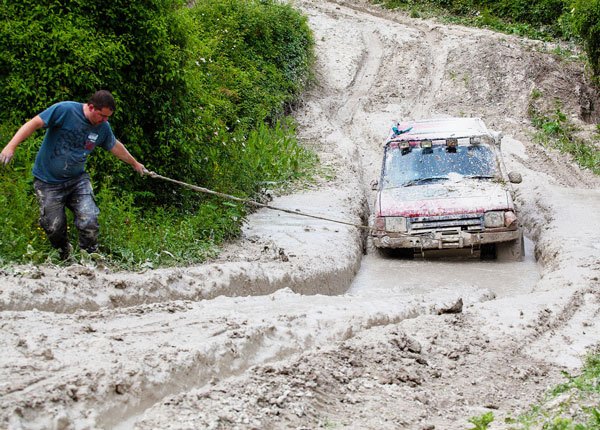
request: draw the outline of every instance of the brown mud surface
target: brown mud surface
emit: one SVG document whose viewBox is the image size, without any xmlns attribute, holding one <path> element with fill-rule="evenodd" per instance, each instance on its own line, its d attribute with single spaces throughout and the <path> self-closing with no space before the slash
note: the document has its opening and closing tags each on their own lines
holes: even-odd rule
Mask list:
<svg viewBox="0 0 600 430">
<path fill-rule="evenodd" d="M 317 45 L 317 83 L 295 112 L 302 140 L 316 151 L 330 176 L 304 190 L 274 199 L 273 205 L 359 224 L 368 218 L 374 195 L 367 184 L 379 174 L 382 143 L 393 120 L 453 116 L 477 116 L 505 136 L 502 149 L 508 169 L 522 173 L 524 181 L 513 190 L 527 236 L 527 259 L 518 263 L 461 258 L 405 261 L 379 255 L 363 242 L 363 234 L 352 227 L 262 209 L 249 217 L 242 239 L 229 245 L 219 258 L 203 266 L 129 273 L 114 272 L 92 263 L 65 267 L 16 267 L 0 272 L 0 428 L 19 429 L 251 429 L 256 428 L 465 429 L 469 417 L 493 410 L 496 419 L 490 428 L 503 429 L 504 417 L 524 410 L 562 377 L 560 371 L 577 369 L 585 353 L 600 340 L 600 179 L 578 168 L 569 157 L 535 144 L 527 112 L 532 91 L 537 88 L 546 100 L 561 99 L 563 111 L 586 132 L 594 130 L 599 101 L 579 62 L 552 54 L 554 46 L 487 31 L 412 19 L 359 1 L 296 0 L 295 5 L 308 15 Z"/>
</svg>

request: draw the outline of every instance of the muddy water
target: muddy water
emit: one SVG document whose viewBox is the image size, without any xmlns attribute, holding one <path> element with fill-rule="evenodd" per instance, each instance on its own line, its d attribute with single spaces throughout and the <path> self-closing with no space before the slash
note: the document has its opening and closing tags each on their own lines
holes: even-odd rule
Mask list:
<svg viewBox="0 0 600 430">
<path fill-rule="evenodd" d="M 534 258 L 534 243 L 526 238 L 525 245 L 526 258 L 521 262 L 480 261 L 477 256 L 461 255 L 428 257 L 424 259 L 407 260 L 393 257 L 383 257 L 374 252 L 363 259 L 360 270 L 347 293 L 352 296 L 372 296 L 418 294 L 430 293 L 441 289 L 446 290 L 455 288 L 463 291 L 486 289 L 495 294 L 498 298 L 531 292 L 540 276 L 540 270 Z"/>
</svg>

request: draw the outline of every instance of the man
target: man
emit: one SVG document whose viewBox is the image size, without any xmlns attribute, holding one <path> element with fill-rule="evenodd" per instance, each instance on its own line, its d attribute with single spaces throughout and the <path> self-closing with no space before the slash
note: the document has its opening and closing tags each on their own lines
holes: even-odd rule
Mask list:
<svg viewBox="0 0 600 430">
<path fill-rule="evenodd" d="M 95 203 L 90 178 L 85 171 L 85 163 L 88 156 L 96 146 L 100 146 L 131 166 L 140 174 L 146 173 L 145 167 L 134 158 L 120 141 L 116 139 L 108 122 L 109 118 L 115 110 L 115 101 L 111 93 L 102 89 L 93 94 L 87 103 L 65 101 L 53 105 L 23 125 L 0 153 L 0 163 L 7 165 L 13 156 L 17 146 L 40 128 L 46 128 L 46 133 L 33 168 L 34 188 L 40 207 L 40 223 L 54 248 L 58 249 L 62 259 L 68 258 L 72 248 L 68 240 L 65 207 L 69 208 L 74 214 L 74 222 L 79 234 L 79 247 L 89 253 L 96 252 L 99 226 L 98 221 L 99 210 Z"/>
</svg>

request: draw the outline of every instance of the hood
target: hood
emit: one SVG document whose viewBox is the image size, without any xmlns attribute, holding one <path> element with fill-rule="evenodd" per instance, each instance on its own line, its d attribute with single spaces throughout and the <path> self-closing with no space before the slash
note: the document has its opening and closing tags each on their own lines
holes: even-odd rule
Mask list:
<svg viewBox="0 0 600 430">
<path fill-rule="evenodd" d="M 470 213 L 481 213 L 491 210 L 514 210 L 512 199 L 507 189 L 499 182 L 465 179 L 456 182 L 448 181 L 422 185 L 415 185 L 381 190 L 378 194 L 377 202 L 378 216 L 403 216 L 408 217 L 431 216 L 439 216 Z"/>
</svg>

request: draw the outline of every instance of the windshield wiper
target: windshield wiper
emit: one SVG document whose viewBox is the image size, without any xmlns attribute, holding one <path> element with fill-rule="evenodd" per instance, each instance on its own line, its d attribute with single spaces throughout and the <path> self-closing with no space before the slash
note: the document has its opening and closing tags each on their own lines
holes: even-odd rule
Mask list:
<svg viewBox="0 0 600 430">
<path fill-rule="evenodd" d="M 446 180 L 449 178 L 445 176 L 440 176 L 438 177 L 433 177 L 421 178 L 405 182 L 403 185 L 405 187 L 409 186 L 422 184 L 441 180 Z"/>
<path fill-rule="evenodd" d="M 466 178 L 473 179 L 492 179 L 496 176 L 492 175 L 467 175 Z"/>
</svg>

